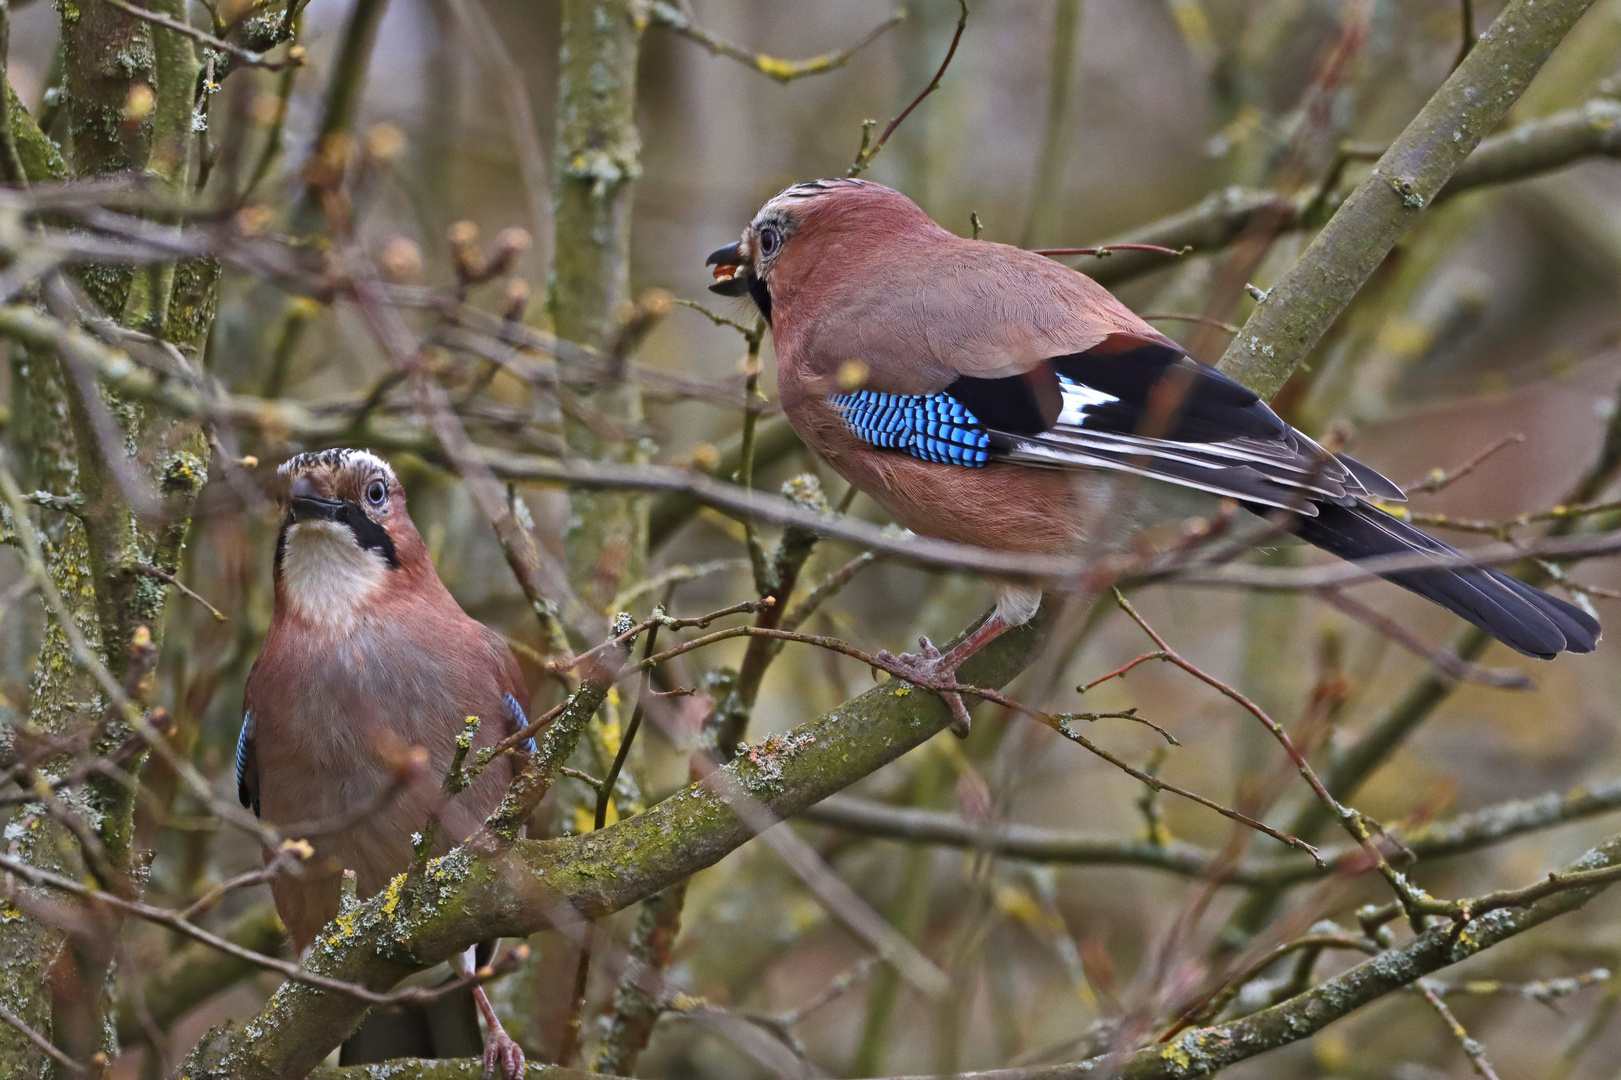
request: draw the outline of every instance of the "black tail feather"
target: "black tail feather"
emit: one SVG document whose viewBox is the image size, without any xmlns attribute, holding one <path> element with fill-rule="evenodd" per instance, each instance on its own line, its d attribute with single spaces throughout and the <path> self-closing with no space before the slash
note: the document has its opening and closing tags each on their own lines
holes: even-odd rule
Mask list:
<svg viewBox="0 0 1621 1080">
<path fill-rule="evenodd" d="M 1392 572 L 1381 576 L 1450 610 L 1513 649 L 1530 656 L 1551 660 L 1560 651 L 1591 652 L 1601 632 L 1597 621 L 1578 608 L 1490 567 L 1459 567 L 1442 569 Z M 1412 526 L 1367 504 L 1359 502 L 1346 506 L 1317 502 L 1318 517 L 1299 517 L 1292 530 L 1304 540 L 1348 561 L 1416 552 L 1456 556 L 1458 551 Z"/>
</svg>

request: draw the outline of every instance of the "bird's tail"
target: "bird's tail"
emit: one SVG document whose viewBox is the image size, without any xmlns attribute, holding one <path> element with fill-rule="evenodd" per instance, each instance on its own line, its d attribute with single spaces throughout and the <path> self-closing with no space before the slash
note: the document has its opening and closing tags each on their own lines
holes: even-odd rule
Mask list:
<svg viewBox="0 0 1621 1080">
<path fill-rule="evenodd" d="M 1601 633 L 1598 622 L 1580 609 L 1493 568 L 1460 566 L 1441 569 L 1396 571 L 1381 576 L 1452 611 L 1506 645 L 1526 655 L 1549 660 L 1561 651 L 1592 652 Z M 1348 506 L 1319 502 L 1317 517 L 1300 517 L 1291 529 L 1304 540 L 1348 561 L 1419 552 L 1456 557 L 1460 552 L 1424 532 L 1363 502 Z"/>
</svg>

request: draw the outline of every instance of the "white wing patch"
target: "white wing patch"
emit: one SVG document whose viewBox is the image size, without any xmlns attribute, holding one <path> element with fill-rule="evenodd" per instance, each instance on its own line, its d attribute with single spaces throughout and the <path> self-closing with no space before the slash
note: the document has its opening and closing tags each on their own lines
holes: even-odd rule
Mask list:
<svg viewBox="0 0 1621 1080">
<path fill-rule="evenodd" d="M 1036 436 L 1005 436 L 998 457 L 1038 466 L 1094 468 L 1132 473 L 1182 486 L 1295 511 L 1311 517 L 1317 511 L 1308 500 L 1321 499 L 1338 502 L 1369 493 L 1353 472 L 1307 437 L 1290 429 L 1286 437 L 1276 440 L 1244 436 L 1217 442 L 1191 442 L 1145 437 L 1088 427 L 1089 412 L 1120 401 L 1119 397 L 1060 375 L 1062 408 L 1054 428 Z"/>
<path fill-rule="evenodd" d="M 1120 398 L 1078 383 L 1061 374 L 1062 409 L 1058 418 L 1058 424 L 1083 427 L 1085 423 L 1085 413 L 1088 408 L 1106 405 L 1117 402 Z"/>
</svg>

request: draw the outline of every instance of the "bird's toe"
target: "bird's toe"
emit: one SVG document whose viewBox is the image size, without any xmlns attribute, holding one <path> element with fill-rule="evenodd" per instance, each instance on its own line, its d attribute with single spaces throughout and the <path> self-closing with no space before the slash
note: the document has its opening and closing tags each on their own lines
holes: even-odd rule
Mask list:
<svg viewBox="0 0 1621 1080">
<path fill-rule="evenodd" d="M 919 652 L 896 655 L 884 649 L 875 654 L 875 659 L 898 676 L 921 687 L 932 689 L 937 683 L 956 683 L 956 665 L 926 637 L 919 637 Z M 960 738 L 966 737 L 970 730 L 971 721 L 966 705 L 959 694 L 942 692 L 940 696 L 947 702 L 952 714 L 951 731 Z"/>
<path fill-rule="evenodd" d="M 526 1070 L 526 1058 L 520 1046 L 505 1032 L 491 1035 L 486 1041 L 483 1058 L 483 1080 L 521 1080 Z"/>
</svg>

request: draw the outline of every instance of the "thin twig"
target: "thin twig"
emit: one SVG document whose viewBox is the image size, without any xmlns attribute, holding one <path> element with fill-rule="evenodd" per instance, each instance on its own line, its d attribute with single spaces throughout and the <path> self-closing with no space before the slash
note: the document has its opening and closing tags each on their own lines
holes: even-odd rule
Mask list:
<svg viewBox="0 0 1621 1080">
<path fill-rule="evenodd" d="M 1528 674 L 1510 669 L 1492 668 L 1470 662 L 1441 647 L 1429 645 L 1400 622 L 1363 605 L 1337 588 L 1323 588 L 1315 594 L 1326 603 L 1368 626 L 1433 665 L 1448 678 L 1506 689 L 1525 690 L 1534 688 L 1535 682 Z"/>
<path fill-rule="evenodd" d="M 1280 745 L 1319 800 L 1357 843 L 1365 850 L 1397 895 L 1417 931 L 1423 914 L 1438 913 L 1441 906 L 1408 882 L 1404 875 L 1394 869 L 1378 846 L 1372 842 L 1367 820 L 1361 813 L 1343 805 L 1333 796 L 1288 733 L 1251 699 L 1235 688 L 1203 670 L 1178 654 L 1166 641 L 1135 609 L 1117 587 L 1113 592 L 1117 604 L 1159 648 L 1161 658 L 1186 672 L 1228 698 L 1259 721 Z"/>
<path fill-rule="evenodd" d="M 719 38 L 696 24 L 688 15 L 664 0 L 654 0 L 643 9 L 650 20 L 703 47 L 713 54 L 735 60 L 785 85 L 799 78 L 830 72 L 844 66 L 867 46 L 908 17 L 905 9 L 899 9 L 855 44 L 846 49 L 798 60 L 786 60 L 754 52 Z"/>
<path fill-rule="evenodd" d="M 1537 1001 L 1550 1006 L 1558 999 L 1568 997 L 1589 986 L 1608 982 L 1614 975 L 1608 968 L 1598 967 L 1569 976 L 1556 977 L 1520 983 L 1503 981 L 1498 979 L 1473 979 L 1460 983 L 1450 983 L 1429 979 L 1426 984 L 1437 996 L 1444 997 L 1451 995 L 1470 996 L 1507 996 Z"/>
<path fill-rule="evenodd" d="M 132 571 L 160 580 L 172 586 L 182 594 L 202 605 L 219 623 L 228 621 L 227 616 L 215 607 L 199 594 L 181 582 L 173 575 L 157 567 L 144 563 L 137 562 L 130 565 Z"/>
<path fill-rule="evenodd" d="M 0 1020 L 16 1029 L 36 1047 L 65 1068 L 76 1074 L 89 1074 L 89 1067 L 75 1060 L 58 1048 L 9 1009 L 0 1003 Z"/>
<path fill-rule="evenodd" d="M 916 109 L 921 102 L 938 88 L 954 57 L 966 28 L 969 12 L 967 0 L 959 0 L 961 13 L 947 53 L 929 84 L 889 124 L 875 142 L 870 142 L 873 122 L 869 121 L 863 125 L 863 140 L 855 160 L 846 175 L 850 177 L 856 177 L 867 168 L 902 122 Z"/>
<path fill-rule="evenodd" d="M 1140 317 L 1147 321 L 1179 321 L 1190 322 L 1213 327 L 1227 333 L 1235 335 L 1241 331 L 1240 327 L 1232 323 L 1199 314 L 1165 313 L 1140 313 Z"/>
<path fill-rule="evenodd" d="M 1183 1010 L 1180 1016 L 1155 1041 L 1161 1043 L 1168 1042 L 1187 1027 L 1211 1020 L 1248 984 L 1261 976 L 1281 959 L 1293 953 L 1306 950 L 1317 951 L 1328 948 L 1359 952 L 1373 956 L 1379 952 L 1378 944 L 1367 938 L 1335 933 L 1312 933 L 1274 947 L 1235 974 L 1230 975 L 1214 988 Z"/>
<path fill-rule="evenodd" d="M 1135 767 L 1100 747 L 1068 726 L 1065 715 L 1047 714 L 990 689 L 953 682 L 918 687 L 937 694 L 953 693 L 971 695 L 1037 720 L 1143 783 L 1157 789 L 1184 797 L 1280 842 L 1308 853 L 1321 865 L 1321 859 L 1315 847 L 1258 820 L 1191 791 L 1172 784 Z M 914 676 L 838 639 L 750 625 L 745 625 L 714 632 L 672 647 L 625 668 L 619 678 L 695 650 L 738 637 L 766 637 L 807 644 L 850 657 L 873 669 L 882 670 L 908 683 Z"/>
<path fill-rule="evenodd" d="M 1088 247 L 1031 249 L 1032 253 L 1050 257 L 1089 255 L 1099 258 L 1105 258 L 1117 251 L 1140 251 L 1161 254 L 1172 257 L 1182 257 L 1191 253 L 1193 249 L 1191 245 L 1185 245 L 1180 248 L 1172 248 L 1160 245 L 1141 243 L 1116 243 L 1102 246 Z"/>
<path fill-rule="evenodd" d="M 167 29 L 231 56 L 246 66 L 276 71 L 304 66 L 306 57 L 301 47 L 295 45 L 290 48 L 287 56 L 279 60 L 268 60 L 264 54 L 247 49 L 189 25 L 162 13 L 139 8 L 125 0 L 105 0 L 108 4 L 132 16 Z"/>
<path fill-rule="evenodd" d="M 883 557 L 882 553 L 867 551 L 850 560 L 817 585 L 797 604 L 785 613 L 779 625 L 784 630 L 795 630 L 814 614 L 823 604 L 836 595 L 863 569 Z"/>
<path fill-rule="evenodd" d="M 1484 1047 L 1470 1035 L 1447 1004 L 1424 980 L 1417 982 L 1417 988 L 1425 1000 L 1441 1018 L 1457 1041 L 1478 1076 L 1485 1080 L 1500 1080 L 1485 1054 Z"/>
<path fill-rule="evenodd" d="M 1473 472 L 1498 452 L 1510 446 L 1525 442 L 1524 434 L 1512 433 L 1502 437 L 1468 460 L 1462 465 L 1450 471 L 1435 469 L 1423 479 L 1403 486 L 1403 493 L 1409 496 L 1416 494 L 1435 494 Z"/>
<path fill-rule="evenodd" d="M 1460 4 L 1461 38 L 1460 47 L 1453 65 L 1455 69 L 1469 54 L 1478 42 L 1478 36 L 1475 26 L 1475 17 L 1473 0 L 1459 0 Z"/>
</svg>

